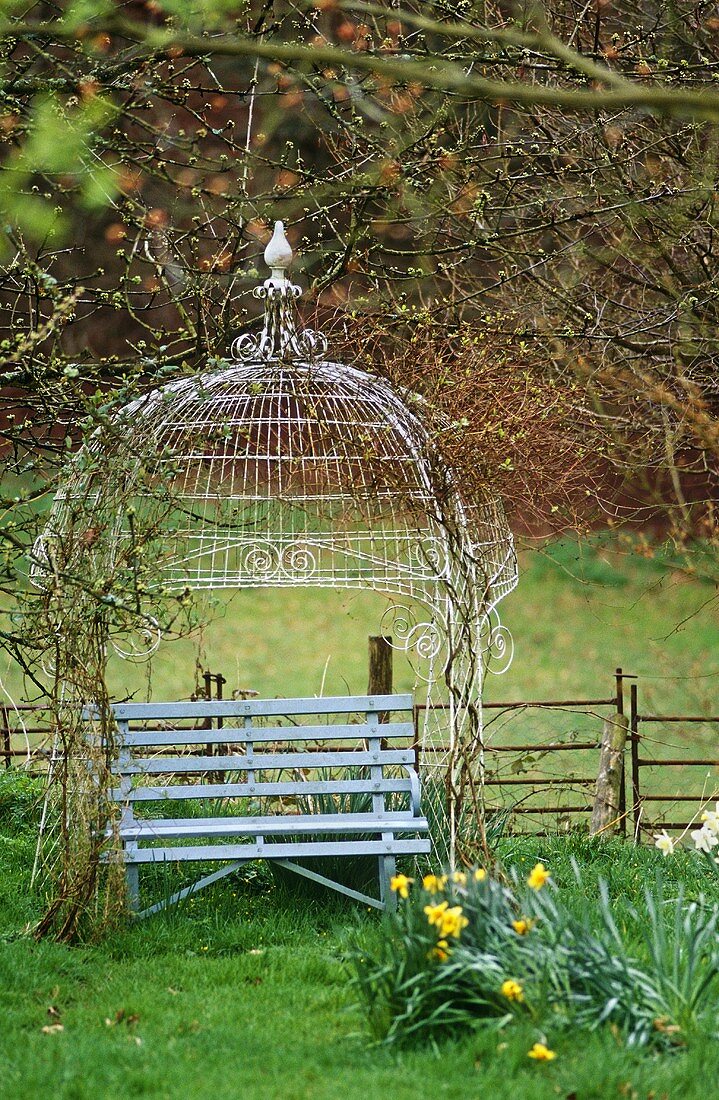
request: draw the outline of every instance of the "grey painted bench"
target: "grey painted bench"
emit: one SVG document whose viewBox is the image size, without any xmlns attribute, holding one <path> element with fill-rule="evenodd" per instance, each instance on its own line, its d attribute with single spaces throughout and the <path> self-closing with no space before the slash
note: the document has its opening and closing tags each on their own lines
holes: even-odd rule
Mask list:
<svg viewBox="0 0 719 1100">
<path fill-rule="evenodd" d="M 119 826 L 131 907 L 139 910 L 139 870 L 143 865 L 181 861 L 230 861 L 218 870 L 139 913 L 143 917 L 178 901 L 255 859 L 269 860 L 368 905 L 384 909 L 396 903 L 388 881 L 395 872 L 395 856 L 424 854 L 430 851 L 427 820 L 420 812 L 420 787 L 414 752 L 410 746 L 413 732 L 411 695 L 327 698 L 115 704 L 113 708 L 118 730 L 118 758 L 112 766 L 118 782 L 111 795 L 121 808 Z M 378 859 L 379 895 L 378 899 L 343 885 L 295 861 L 329 856 L 353 858 L 370 855 Z M 171 815 L 174 800 L 219 800 L 224 814 L 179 818 Z M 348 812 L 351 795 L 362 795 L 367 803 L 361 812 Z M 203 814 L 207 804 L 196 803 Z"/>
</svg>

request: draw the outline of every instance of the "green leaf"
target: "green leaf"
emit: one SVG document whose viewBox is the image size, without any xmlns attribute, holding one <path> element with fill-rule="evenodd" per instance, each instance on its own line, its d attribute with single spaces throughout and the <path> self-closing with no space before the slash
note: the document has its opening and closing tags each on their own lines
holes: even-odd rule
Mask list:
<svg viewBox="0 0 719 1100">
<path fill-rule="evenodd" d="M 89 169 L 82 185 L 82 205 L 88 209 L 102 209 L 110 203 L 118 191 L 119 172 L 114 168 L 98 162 L 97 166 Z"/>
<path fill-rule="evenodd" d="M 106 19 L 112 15 L 117 8 L 113 0 L 73 0 L 61 21 L 63 25 L 71 29 L 76 29 Z"/>
</svg>

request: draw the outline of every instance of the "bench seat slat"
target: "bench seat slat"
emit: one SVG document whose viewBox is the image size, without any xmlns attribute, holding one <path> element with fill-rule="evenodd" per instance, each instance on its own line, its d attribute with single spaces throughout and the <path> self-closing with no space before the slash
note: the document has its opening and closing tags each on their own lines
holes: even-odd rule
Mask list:
<svg viewBox="0 0 719 1100">
<path fill-rule="evenodd" d="M 380 816 L 375 814 L 309 815 L 279 815 L 267 817 L 203 818 L 146 820 L 120 829 L 120 835 L 125 842 L 144 839 L 195 837 L 199 839 L 220 836 L 292 835 L 298 833 L 374 833 L 403 831 L 428 832 L 427 818 L 417 818 L 407 811 Z"/>
<path fill-rule="evenodd" d="M 413 764 L 415 757 L 413 749 L 401 750 L 379 750 L 375 753 L 364 750 L 344 752 L 307 752 L 220 756 L 155 757 L 148 759 L 137 759 L 127 764 L 113 763 L 111 770 L 115 774 L 129 775 L 140 774 L 161 774 L 214 771 L 279 770 L 291 768 L 364 767 Z"/>
<path fill-rule="evenodd" d="M 382 856 L 404 854 L 428 854 L 431 850 L 431 841 L 427 838 L 369 840 L 355 839 L 346 841 L 308 842 L 284 842 L 257 844 L 241 844 L 148 848 L 140 848 L 126 853 L 125 860 L 128 864 L 173 862 L 178 861 L 278 859 L 324 856 L 346 856 L 369 855 Z"/>
<path fill-rule="evenodd" d="M 145 719 L 200 718 L 211 717 L 280 716 L 306 714 L 334 714 L 384 712 L 397 710 L 412 711 L 413 701 L 411 694 L 393 694 L 372 696 L 247 700 L 203 701 L 113 704 L 116 719 L 133 721 Z M 90 706 L 85 708 L 84 715 L 91 718 L 97 713 L 97 708 Z"/>
<path fill-rule="evenodd" d="M 195 730 L 186 729 L 172 730 L 133 730 L 122 737 L 122 744 L 126 746 L 164 746 L 221 743 L 243 743 L 249 741 L 257 743 L 293 741 L 319 741 L 362 739 L 380 734 L 383 740 L 398 738 L 414 738 L 414 728 L 411 722 L 383 724 L 379 729 L 365 724 L 353 724 L 349 723 L 326 725 L 259 727 L 225 727 L 221 729 Z"/>
<path fill-rule="evenodd" d="M 120 803 L 176 799 L 268 797 L 327 795 L 357 793 L 404 793 L 412 790 L 411 780 L 399 778 L 389 778 L 381 780 L 361 780 L 286 782 L 168 784 L 164 786 L 140 786 L 133 788 L 129 794 L 123 794 L 118 787 L 109 792 L 112 799 Z"/>
</svg>

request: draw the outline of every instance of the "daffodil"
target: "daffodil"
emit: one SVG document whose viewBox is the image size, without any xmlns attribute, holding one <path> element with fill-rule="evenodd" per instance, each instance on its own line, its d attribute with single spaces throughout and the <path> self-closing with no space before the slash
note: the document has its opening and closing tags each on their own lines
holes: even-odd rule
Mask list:
<svg viewBox="0 0 719 1100">
<path fill-rule="evenodd" d="M 404 899 L 408 898 L 409 894 L 409 887 L 413 884 L 414 879 L 408 877 L 403 874 L 399 874 L 390 878 L 390 889 L 394 892 L 398 893 Z"/>
<path fill-rule="evenodd" d="M 465 886 L 467 882 L 467 877 L 466 873 L 459 871 L 454 871 L 450 877 L 452 882 L 456 884 L 461 886 Z"/>
<path fill-rule="evenodd" d="M 445 885 L 447 880 L 446 876 L 437 876 L 433 874 L 428 874 L 424 876 L 422 883 L 424 890 L 433 895 L 442 891 Z"/>
<path fill-rule="evenodd" d="M 550 1049 L 544 1044 L 537 1042 L 528 1053 L 528 1057 L 529 1057 L 538 1061 L 550 1061 L 556 1058 L 556 1053 Z"/>
<path fill-rule="evenodd" d="M 532 919 L 523 917 L 512 921 L 512 926 L 515 932 L 519 935 L 524 935 L 528 933 L 535 923 Z"/>
<path fill-rule="evenodd" d="M 423 910 L 427 916 L 429 924 L 439 926 L 441 923 L 443 914 L 448 907 L 448 903 L 445 899 L 445 901 L 435 904 L 426 905 Z"/>
<path fill-rule="evenodd" d="M 664 830 L 663 832 L 655 836 L 655 847 L 660 850 L 665 857 L 673 854 L 675 847 L 675 842 Z"/>
<path fill-rule="evenodd" d="M 701 816 L 701 819 L 704 823 L 704 827 L 713 833 L 719 833 L 719 802 L 717 802 L 715 810 L 704 811 Z"/>
<path fill-rule="evenodd" d="M 511 1001 L 515 1001 L 521 1004 L 524 1000 L 524 994 L 522 986 L 516 981 L 512 979 L 506 979 L 501 986 L 501 992 L 504 997 Z"/>
<path fill-rule="evenodd" d="M 719 838 L 705 823 L 702 828 L 691 832 L 691 837 L 694 842 L 697 851 L 701 851 L 706 853 L 710 853 L 712 848 L 719 845 Z"/>
<path fill-rule="evenodd" d="M 528 877 L 527 881 L 530 888 L 537 890 L 541 889 L 550 877 L 550 873 L 546 869 L 542 862 L 536 864 Z"/>
<path fill-rule="evenodd" d="M 485 880 L 487 876 L 487 871 L 483 868 L 476 868 L 473 875 L 475 882 L 480 882 Z"/>
<path fill-rule="evenodd" d="M 437 944 L 428 954 L 428 958 L 432 959 L 436 959 L 441 962 L 446 960 L 449 956 L 449 945 L 447 939 L 440 939 Z"/>
<path fill-rule="evenodd" d="M 467 917 L 463 915 L 463 911 L 461 906 L 456 906 L 444 910 L 438 923 L 441 938 L 451 936 L 458 939 L 463 928 L 467 927 L 469 922 Z"/>
</svg>

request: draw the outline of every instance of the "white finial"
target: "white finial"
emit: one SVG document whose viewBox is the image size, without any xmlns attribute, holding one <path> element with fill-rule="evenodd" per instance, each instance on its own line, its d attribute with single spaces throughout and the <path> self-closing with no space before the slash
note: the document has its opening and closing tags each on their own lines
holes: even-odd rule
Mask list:
<svg viewBox="0 0 719 1100">
<path fill-rule="evenodd" d="M 293 256 L 292 250 L 285 234 L 283 222 L 278 220 L 275 223 L 273 236 L 267 245 L 264 254 L 265 263 L 271 270 L 271 278 L 278 280 L 286 280 L 286 271 L 292 262 Z"/>
</svg>

